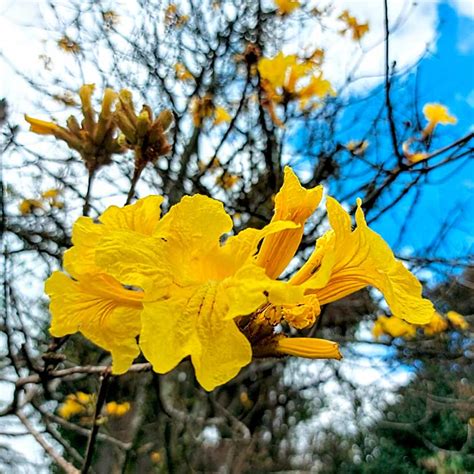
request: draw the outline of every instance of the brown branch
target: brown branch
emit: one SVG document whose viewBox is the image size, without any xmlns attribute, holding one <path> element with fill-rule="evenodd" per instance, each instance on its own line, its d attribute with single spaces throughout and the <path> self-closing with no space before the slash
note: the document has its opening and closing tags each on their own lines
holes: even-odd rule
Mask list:
<svg viewBox="0 0 474 474">
<path fill-rule="evenodd" d="M 81 472 L 67 461 L 59 454 L 55 451 L 53 447 L 48 444 L 44 438 L 33 426 L 23 412 L 19 411 L 16 412 L 16 415 L 28 431 L 34 438 L 42 447 L 45 451 L 56 463 L 60 467 L 68 474 L 78 474 Z"/>
</svg>

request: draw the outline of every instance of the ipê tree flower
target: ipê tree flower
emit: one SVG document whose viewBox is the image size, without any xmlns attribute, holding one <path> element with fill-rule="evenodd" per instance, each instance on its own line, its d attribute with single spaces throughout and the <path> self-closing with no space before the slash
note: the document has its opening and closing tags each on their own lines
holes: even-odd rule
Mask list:
<svg viewBox="0 0 474 474">
<path fill-rule="evenodd" d="M 95 251 L 100 240 L 110 232 L 126 229 L 133 235 L 151 235 L 160 219 L 160 206 L 163 198 L 157 196 L 150 196 L 122 209 L 114 206 L 108 208 L 99 218 L 97 223 L 89 217 L 80 217 L 74 225 L 72 237 L 73 247 L 67 251 L 64 257 L 64 267 L 70 276 L 58 271 L 53 273 L 46 282 L 45 289 L 51 300 L 50 309 L 52 316 L 50 332 L 54 337 L 60 337 L 80 331 L 86 337 L 112 354 L 114 373 L 124 373 L 139 353 L 135 338 L 140 332 L 140 316 L 143 296 L 143 292 L 124 288 L 118 281 L 95 264 Z"/>
<path fill-rule="evenodd" d="M 336 95 L 330 83 L 324 79 L 318 63 L 311 59 L 303 60 L 294 55 L 285 55 L 280 51 L 275 57 L 271 58 L 261 57 L 258 63 L 258 70 L 260 74 L 262 87 L 265 97 L 264 96 L 265 104 L 274 122 L 279 125 L 279 120 L 274 118 L 275 114 L 273 108 L 278 103 L 286 104 L 294 100 L 299 101 L 299 105 L 302 110 L 306 109 L 309 104 L 318 105 L 320 104 L 313 102 L 317 99 L 322 99 L 329 95 Z"/>
<path fill-rule="evenodd" d="M 301 3 L 297 0 L 274 0 L 274 1 L 276 5 L 278 14 L 283 16 L 286 15 L 291 14 L 293 11 L 301 6 Z"/>
<path fill-rule="evenodd" d="M 415 152 L 411 151 L 412 144 L 416 142 L 424 143 L 428 142 L 435 129 L 438 124 L 444 125 L 455 124 L 457 123 L 457 118 L 451 115 L 446 107 L 437 103 L 427 103 L 423 108 L 423 112 L 427 121 L 426 125 L 422 131 L 419 137 L 414 136 L 405 141 L 402 146 L 404 155 L 410 163 L 414 164 L 425 160 L 430 157 L 430 153 L 421 151 Z"/>
<path fill-rule="evenodd" d="M 360 205 L 356 215 L 357 229 L 352 231 L 349 214 L 334 200 L 328 197 L 327 208 L 332 229 L 320 239 L 313 254 L 294 276 L 287 281 L 276 280 L 295 255 L 302 238 L 304 224 L 320 203 L 323 188 L 304 189 L 291 169 L 286 167 L 283 187 L 275 198 L 275 216 L 264 229 L 246 229 L 222 242 L 222 237 L 232 229 L 232 220 L 219 201 L 199 195 L 185 197 L 161 219 L 153 219 L 148 207 L 151 197 L 123 209 L 113 208 L 100 217 L 101 224 L 82 218 L 75 225 L 74 246 L 65 257 L 65 267 L 77 282 L 57 273 L 50 278 L 47 289 L 52 298 L 53 332 L 65 334 L 79 330 L 112 353 L 115 373 L 124 372 L 136 353 L 135 336 L 139 335 L 140 349 L 155 371 L 161 373 L 170 371 L 185 358 L 190 357 L 200 384 L 209 391 L 233 378 L 253 357 L 292 355 L 314 358 L 341 358 L 337 344 L 331 341 L 307 338 L 288 338 L 274 328 L 282 322 L 298 329 L 312 325 L 320 313 L 320 305 L 339 299 L 368 285 L 374 286 L 382 291 L 394 315 L 413 322 L 428 322 L 433 311 L 431 303 L 421 298 L 421 286 L 413 275 L 398 261 L 381 237 L 367 227 Z M 72 302 L 68 295 L 73 285 L 77 293 L 84 292 L 94 297 L 81 307 L 80 298 Z M 137 303 L 125 321 L 112 313 L 130 304 L 130 299 Z M 134 321 L 133 331 L 125 327 L 125 322 Z M 99 276 L 109 282 L 107 286 L 98 281 Z M 156 208 L 162 198 L 154 197 Z"/>
</svg>

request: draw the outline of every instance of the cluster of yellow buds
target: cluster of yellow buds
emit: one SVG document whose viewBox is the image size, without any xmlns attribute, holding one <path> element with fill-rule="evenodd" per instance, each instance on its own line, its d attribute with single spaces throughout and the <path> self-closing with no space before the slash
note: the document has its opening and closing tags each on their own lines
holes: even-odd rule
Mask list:
<svg viewBox="0 0 474 474">
<path fill-rule="evenodd" d="M 64 207 L 64 203 L 58 199 L 61 193 L 60 189 L 52 188 L 42 193 L 38 199 L 23 199 L 19 205 L 19 210 L 22 215 L 27 215 L 32 213 L 36 210 L 40 210 L 44 211 L 46 207 L 53 208 L 61 209 Z"/>
<path fill-rule="evenodd" d="M 104 94 L 101 111 L 98 118 L 92 106 L 91 99 L 94 88 L 94 84 L 86 84 L 79 89 L 83 119 L 80 124 L 73 114 L 66 120 L 67 128 L 54 123 L 41 120 L 25 115 L 25 119 L 30 125 L 30 130 L 36 134 L 51 135 L 65 142 L 71 148 L 79 152 L 89 172 L 93 172 L 102 166 L 111 164 L 111 155 L 118 153 L 123 153 L 125 149 L 118 142 L 115 136 L 116 127 L 111 109 L 117 95 L 112 89 L 107 88 Z"/>
<path fill-rule="evenodd" d="M 81 125 L 72 114 L 67 120 L 67 127 L 63 127 L 54 123 L 41 120 L 25 115 L 31 131 L 38 134 L 51 135 L 65 142 L 71 148 L 79 152 L 89 172 L 93 173 L 102 166 L 110 164 L 112 160 L 112 155 L 124 153 L 128 149 L 135 151 L 136 168 L 141 171 L 147 162 L 153 162 L 160 156 L 164 155 L 170 151 L 170 146 L 167 141 L 166 134 L 172 124 L 173 118 L 172 111 L 164 110 L 155 119 L 149 105 L 143 105 L 141 112 L 137 115 L 134 108 L 131 92 L 124 89 L 118 94 L 109 88 L 105 89 L 100 113 L 98 117 L 92 106 L 91 99 L 94 88 L 94 84 L 86 84 L 80 88 L 79 93 L 83 118 Z M 112 107 L 118 98 L 116 110 L 112 112 Z"/>
<path fill-rule="evenodd" d="M 121 132 L 118 138 L 118 142 L 121 146 L 131 149 L 135 152 L 135 169 L 142 170 L 147 163 L 154 163 L 159 157 L 168 154 L 171 148 L 167 140 L 166 134 L 169 130 L 173 122 L 173 113 L 169 110 L 164 110 L 154 117 L 151 109 L 147 104 L 143 105 L 141 110 L 137 115 L 133 102 L 131 92 L 123 88 L 119 94 L 114 119 Z"/>
</svg>

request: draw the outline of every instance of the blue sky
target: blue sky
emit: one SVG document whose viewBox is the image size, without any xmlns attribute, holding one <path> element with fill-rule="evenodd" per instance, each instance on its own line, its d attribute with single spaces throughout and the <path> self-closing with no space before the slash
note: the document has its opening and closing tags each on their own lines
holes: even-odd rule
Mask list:
<svg viewBox="0 0 474 474">
<path fill-rule="evenodd" d="M 397 80 L 392 97 L 398 124 L 414 118 L 406 112 L 412 112 L 415 87 L 418 92 L 418 111 L 424 124 L 422 108 L 425 103 L 436 102 L 444 104 L 458 119 L 456 126 L 439 126 L 436 132 L 436 139 L 433 143 L 433 149 L 449 144 L 474 129 L 474 18 L 463 17 L 446 2 L 438 5 L 439 26 L 435 43 L 430 49 L 430 53 L 422 59 L 416 72 Z M 460 167 L 460 162 L 442 168 L 432 173 L 427 181 L 421 184 L 421 193 L 416 196 L 414 192 L 409 193 L 399 204 L 372 225 L 398 252 L 413 250 L 422 254 L 433 241 L 437 240 L 445 218 L 449 215 L 449 223 L 452 227 L 443 238 L 441 245 L 432 253 L 441 257 L 451 257 L 464 256 L 474 251 L 474 159 Z M 356 101 L 343 116 L 340 137 L 342 143 L 350 139 L 362 137 L 371 127 L 370 123 L 384 101 L 383 88 L 378 93 L 362 103 Z M 350 184 L 339 186 L 335 192 L 330 184 L 331 192 L 339 198 L 357 187 L 357 180 L 347 179 Z M 382 140 L 381 147 L 389 152 L 391 146 L 387 127 L 384 123 L 381 130 Z M 408 225 L 401 227 L 416 197 L 416 206 Z M 383 205 L 390 203 L 390 196 L 386 196 Z M 355 168 L 349 172 L 355 175 L 360 169 Z M 354 202 L 356 195 L 349 197 L 350 204 Z"/>
</svg>

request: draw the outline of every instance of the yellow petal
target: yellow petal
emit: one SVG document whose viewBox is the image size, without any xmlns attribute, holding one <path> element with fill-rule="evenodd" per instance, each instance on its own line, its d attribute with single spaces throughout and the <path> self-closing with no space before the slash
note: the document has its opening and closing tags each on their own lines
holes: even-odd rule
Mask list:
<svg viewBox="0 0 474 474">
<path fill-rule="evenodd" d="M 300 226 L 298 229 L 288 230 L 267 236 L 264 240 L 257 259 L 257 263 L 265 268 L 268 276 L 272 278 L 277 278 L 290 262 L 294 256 L 298 248 L 302 238 L 304 229 L 304 225 L 309 216 L 313 213 L 321 201 L 323 190 L 322 185 L 311 189 L 306 189 L 302 187 L 297 177 L 290 167 L 285 167 L 283 185 L 275 198 L 275 211 L 271 222 L 282 220 L 291 221 Z"/>
<path fill-rule="evenodd" d="M 374 325 L 373 334 L 377 338 L 382 334 L 386 334 L 392 336 L 393 338 L 402 337 L 408 339 L 414 337 L 416 334 L 416 327 L 413 325 L 399 318 L 394 316 L 390 317 L 383 316 L 379 316 Z"/>
<path fill-rule="evenodd" d="M 142 317 L 143 325 L 140 341 L 140 346 L 145 356 L 152 364 L 155 371 L 161 373 L 169 372 L 184 358 L 190 355 L 196 371 L 196 376 L 200 384 L 209 391 L 233 378 L 243 366 L 247 365 L 251 359 L 251 349 L 249 343 L 233 321 L 222 318 L 227 303 L 222 300 L 216 302 L 218 290 L 216 283 L 206 283 L 197 287 L 175 290 L 170 299 L 146 303 Z"/>
<path fill-rule="evenodd" d="M 81 282 L 73 281 L 61 272 L 54 272 L 46 282 L 45 289 L 51 300 L 50 307 L 52 318 L 50 331 L 53 336 L 59 337 L 79 331 L 86 337 L 99 346 L 111 352 L 113 361 L 112 371 L 118 374 L 126 371 L 139 353 L 135 338 L 140 331 L 140 316 L 143 295 L 138 292 L 124 289 L 117 281 L 106 275 L 90 275 Z"/>
<path fill-rule="evenodd" d="M 31 117 L 25 114 L 25 119 L 30 125 L 30 130 L 34 133 L 48 135 L 54 135 L 58 131 L 60 127 L 56 124 Z"/>
<path fill-rule="evenodd" d="M 434 312 L 428 324 L 422 326 L 425 335 L 432 336 L 439 333 L 444 332 L 448 327 L 448 323 L 438 312 Z"/>
<path fill-rule="evenodd" d="M 460 314 L 454 311 L 448 311 L 446 314 L 447 319 L 450 321 L 453 326 L 462 330 L 465 330 L 469 328 L 469 324 L 464 317 Z"/>
<path fill-rule="evenodd" d="M 138 200 L 135 204 L 128 205 L 122 208 L 115 206 L 111 206 L 100 216 L 99 220 L 106 226 L 113 230 L 124 229 L 133 231 L 145 235 L 152 235 L 156 228 L 161 216 L 161 205 L 163 201 L 163 197 L 158 195 L 153 195 Z"/>
<path fill-rule="evenodd" d="M 273 58 L 260 58 L 258 65 L 258 70 L 262 78 L 269 82 L 273 88 L 283 87 L 286 79 L 288 77 L 289 69 L 292 65 L 296 64 L 296 55 L 291 55 L 285 56 L 281 51 Z"/>
<path fill-rule="evenodd" d="M 244 266 L 233 276 L 223 281 L 221 288 L 225 291 L 225 297 L 227 300 L 228 309 L 225 315 L 226 319 L 231 319 L 241 316 L 251 314 L 261 306 L 265 304 L 270 303 L 276 306 L 285 304 L 288 305 L 304 303 L 304 288 L 291 285 L 286 282 L 273 280 L 266 275 L 264 269 L 253 264 L 249 264 Z"/>
<path fill-rule="evenodd" d="M 225 122 L 230 122 L 232 118 L 228 111 L 224 108 L 220 106 L 215 107 L 214 116 L 214 125 L 218 125 Z"/>
<path fill-rule="evenodd" d="M 293 11 L 301 6 L 300 2 L 297 0 L 274 0 L 278 10 L 279 15 L 284 15 L 292 13 Z"/>
<path fill-rule="evenodd" d="M 64 253 L 64 266 L 70 275 L 76 278 L 85 273 L 97 273 L 102 271 L 95 263 L 96 248 L 100 240 L 114 231 L 126 230 L 145 235 L 152 235 L 160 219 L 160 207 L 163 200 L 162 196 L 148 196 L 131 205 L 120 208 L 116 206 L 109 207 L 99 218 L 101 223 L 95 223 L 91 218 L 81 217 L 76 221 L 73 227 L 72 237 L 73 247 Z"/>
<path fill-rule="evenodd" d="M 278 340 L 276 349 L 279 354 L 289 355 L 313 359 L 342 359 L 338 344 L 332 341 L 322 339 L 310 338 L 282 338 Z"/>
<path fill-rule="evenodd" d="M 427 121 L 432 124 L 457 124 L 457 119 L 449 113 L 448 108 L 440 104 L 434 103 L 427 103 L 423 108 L 423 112 Z"/>
<path fill-rule="evenodd" d="M 328 196 L 327 207 L 329 220 L 333 231 L 329 232 L 323 240 L 322 246 L 317 246 L 314 254 L 289 282 L 302 285 L 317 296 L 322 305 L 339 299 L 367 286 L 373 286 L 382 292 L 394 316 L 416 324 L 426 324 L 431 318 L 434 310 L 431 302 L 421 297 L 422 288 L 417 279 L 397 260 L 384 240 L 367 226 L 359 199 L 356 215 L 357 228 L 352 232 L 350 217 L 337 201 Z"/>
<path fill-rule="evenodd" d="M 228 238 L 224 245 L 219 248 L 215 255 L 215 260 L 217 268 L 222 278 L 232 275 L 246 263 L 248 259 L 254 256 L 257 252 L 258 245 L 263 239 L 269 235 L 276 234 L 289 229 L 296 229 L 300 226 L 294 222 L 281 220 L 273 222 L 261 229 L 247 228 L 240 232 L 236 235 Z"/>
</svg>

